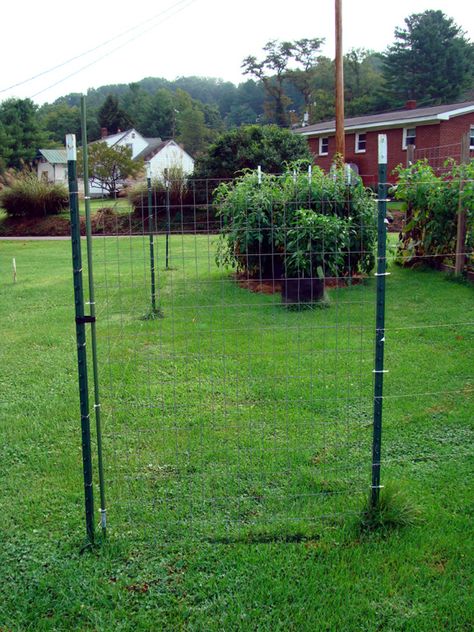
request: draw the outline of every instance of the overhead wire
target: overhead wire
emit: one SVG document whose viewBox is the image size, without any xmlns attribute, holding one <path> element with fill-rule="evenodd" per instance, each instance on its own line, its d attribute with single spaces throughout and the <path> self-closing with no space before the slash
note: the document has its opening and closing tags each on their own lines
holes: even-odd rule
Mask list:
<svg viewBox="0 0 474 632">
<path fill-rule="evenodd" d="M 39 78 L 63 67 L 94 52 L 136 30 L 151 22 L 155 22 L 154 23 L 119 45 L 92 61 L 45 88 L 30 96 L 32 98 L 58 85 L 69 78 L 98 63 L 103 59 L 160 25 L 167 20 L 193 4 L 197 0 L 180 0 L 151 17 L 103 42 L 54 66 L 21 81 L 4 88 L 0 89 L 0 94 L 34 81 Z M 156 23 L 155 21 L 162 16 L 165 16 Z"/>
</svg>

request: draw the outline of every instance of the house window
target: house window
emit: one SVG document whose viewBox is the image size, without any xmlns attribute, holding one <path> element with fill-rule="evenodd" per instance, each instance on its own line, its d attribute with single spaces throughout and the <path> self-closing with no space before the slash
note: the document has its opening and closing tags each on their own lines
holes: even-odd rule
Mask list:
<svg viewBox="0 0 474 632">
<path fill-rule="evenodd" d="M 473 150 L 474 150 L 474 126 L 471 126 L 470 129 L 470 149 Z"/>
<path fill-rule="evenodd" d="M 406 150 L 408 145 L 415 145 L 416 143 L 416 128 L 404 128 L 403 131 L 403 142 L 402 147 L 405 151 Z"/>
<path fill-rule="evenodd" d="M 329 149 L 329 138 L 327 137 L 320 137 L 319 140 L 319 155 L 324 156 L 324 155 L 328 155 Z"/>
<path fill-rule="evenodd" d="M 366 149 L 366 133 L 356 133 L 355 138 L 355 152 L 358 153 L 365 153 Z"/>
</svg>

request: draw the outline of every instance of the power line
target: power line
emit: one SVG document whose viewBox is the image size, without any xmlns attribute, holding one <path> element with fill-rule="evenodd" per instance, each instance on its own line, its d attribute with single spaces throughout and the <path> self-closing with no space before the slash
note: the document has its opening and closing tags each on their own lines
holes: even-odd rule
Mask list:
<svg viewBox="0 0 474 632">
<path fill-rule="evenodd" d="M 35 75 L 0 90 L 0 94 L 33 81 L 43 76 L 61 68 L 106 46 L 112 42 L 123 37 L 147 24 L 147 25 L 176 8 L 180 5 L 184 5 L 172 13 L 135 36 L 126 41 L 119 46 L 76 71 L 68 75 L 63 79 L 36 93 L 31 98 L 57 85 L 63 81 L 100 61 L 117 50 L 154 28 L 186 8 L 197 0 L 180 0 L 151 17 L 134 26 L 127 29 L 92 48 L 85 51 Z"/>
</svg>

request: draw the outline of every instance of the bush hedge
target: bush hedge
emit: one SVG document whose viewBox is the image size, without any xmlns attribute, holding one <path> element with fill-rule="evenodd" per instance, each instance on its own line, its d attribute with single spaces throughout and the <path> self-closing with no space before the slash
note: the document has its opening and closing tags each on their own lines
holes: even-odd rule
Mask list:
<svg viewBox="0 0 474 632">
<path fill-rule="evenodd" d="M 33 173 L 30 172 L 25 174 L 20 174 L 10 178 L 8 185 L 0 191 L 0 205 L 10 217 L 39 217 L 49 215 L 55 215 L 64 211 L 69 205 L 68 191 L 66 186 L 62 184 L 52 184 L 42 181 Z"/>
</svg>

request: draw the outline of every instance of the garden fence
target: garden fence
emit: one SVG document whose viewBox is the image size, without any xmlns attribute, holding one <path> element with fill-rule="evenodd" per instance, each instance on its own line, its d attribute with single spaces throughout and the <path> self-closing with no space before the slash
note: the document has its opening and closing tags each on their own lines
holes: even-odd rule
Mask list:
<svg viewBox="0 0 474 632">
<path fill-rule="evenodd" d="M 315 172 L 290 172 L 278 177 L 254 171 L 232 182 L 193 179 L 155 182 L 149 176 L 129 199 L 102 200 L 91 224 L 94 277 L 93 319 L 77 313 L 78 328 L 94 322 L 99 362 L 100 399 L 90 409 L 100 414 L 103 453 L 101 509 L 113 532 L 163 543 L 190 534 L 207 538 L 272 537 L 302 537 L 323 522 L 337 521 L 356 515 L 370 495 L 375 501 L 383 479 L 416 478 L 418 471 L 446 458 L 464 459 L 470 451 L 454 434 L 439 451 L 435 444 L 443 434 L 438 424 L 415 436 L 409 422 L 419 409 L 436 409 L 441 398 L 470 397 L 472 387 L 458 381 L 456 370 L 442 367 L 444 353 L 455 354 L 446 340 L 472 335 L 473 315 L 444 322 L 436 295 L 417 316 L 402 308 L 425 298 L 422 277 L 406 269 L 391 275 L 395 254 L 393 238 L 386 256 L 385 214 L 389 184 L 384 170 L 378 197 L 366 191 L 356 198 L 350 172 L 335 173 L 314 188 Z M 91 479 L 95 456 L 86 463 L 86 487 L 98 497 L 98 478 Z M 313 215 L 299 212 L 306 209 L 324 217 L 335 216 L 340 222 L 312 225 Z M 384 449 L 380 443 L 382 402 L 384 406 Z M 93 446 L 97 429 L 85 410 L 81 418 L 91 420 Z M 388 289 L 388 322 L 384 322 L 386 281 Z M 402 309 L 389 311 L 393 295 Z M 441 363 L 434 381 L 432 359 Z"/>
</svg>

